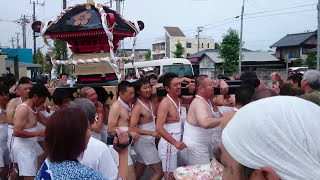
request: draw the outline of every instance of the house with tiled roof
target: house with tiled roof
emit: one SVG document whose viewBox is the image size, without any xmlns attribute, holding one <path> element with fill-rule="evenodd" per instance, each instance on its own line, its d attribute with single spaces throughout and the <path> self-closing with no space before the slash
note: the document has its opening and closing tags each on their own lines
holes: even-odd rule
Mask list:
<svg viewBox="0 0 320 180">
<path fill-rule="evenodd" d="M 271 44 L 270 48 L 276 48 L 276 52 L 275 55 L 278 59 L 283 60 L 287 58 L 290 58 L 291 60 L 298 59 L 306 60 L 308 52 L 317 47 L 317 31 L 314 31 L 310 32 L 301 33 L 293 34 L 288 34 L 272 45 Z"/>
</svg>

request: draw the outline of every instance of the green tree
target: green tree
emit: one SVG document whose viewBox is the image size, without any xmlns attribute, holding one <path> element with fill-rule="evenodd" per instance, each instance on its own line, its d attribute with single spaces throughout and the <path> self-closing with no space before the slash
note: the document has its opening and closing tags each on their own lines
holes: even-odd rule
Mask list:
<svg viewBox="0 0 320 180">
<path fill-rule="evenodd" d="M 299 67 L 303 66 L 304 63 L 302 59 L 297 59 L 292 61 L 294 67 Z"/>
<path fill-rule="evenodd" d="M 240 41 L 239 36 L 237 31 L 232 29 L 229 29 L 227 33 L 223 35 L 223 39 L 221 44 L 220 47 L 220 54 L 219 52 L 220 57 L 224 60 L 223 65 L 223 69 L 225 73 L 229 74 L 233 73 L 237 71 L 237 67 L 239 58 L 239 53 Z"/>
<path fill-rule="evenodd" d="M 51 59 L 50 55 L 48 54 L 45 55 L 44 71 L 46 73 L 50 73 L 52 68 Z"/>
<path fill-rule="evenodd" d="M 176 51 L 172 52 L 173 53 L 175 58 L 183 58 L 183 55 L 185 51 L 185 49 L 180 42 L 179 40 L 175 46 L 176 46 Z"/>
<path fill-rule="evenodd" d="M 41 48 L 38 48 L 36 54 L 36 62 L 34 63 L 39 64 L 43 65 L 42 66 L 40 69 L 40 70 L 41 75 L 44 71 L 44 65 L 43 67 L 44 60 L 44 56 L 40 49 Z"/>
<path fill-rule="evenodd" d="M 57 60 L 61 60 L 62 58 L 63 42 L 57 39 L 54 39 L 53 48 L 53 54 L 55 59 Z M 62 69 L 62 65 L 59 65 L 57 68 L 57 74 L 59 75 L 61 73 Z"/>
<path fill-rule="evenodd" d="M 316 52 L 310 52 L 309 51 L 308 56 L 306 60 L 306 63 L 309 68 L 315 68 L 317 63 L 317 56 Z"/>
<path fill-rule="evenodd" d="M 150 61 L 151 59 L 151 50 L 149 48 L 148 51 L 145 57 L 146 58 L 145 61 Z"/>
<path fill-rule="evenodd" d="M 63 59 L 62 58 L 63 42 L 57 39 L 54 39 L 54 44 L 53 42 L 54 47 L 53 48 L 53 52 L 55 59 L 59 60 Z M 65 71 L 69 76 L 71 74 L 72 68 L 68 66 L 66 67 L 68 68 L 63 69 L 64 66 L 63 65 L 59 65 L 57 68 L 57 72 L 59 76 L 63 71 L 64 69 Z"/>
<path fill-rule="evenodd" d="M 220 44 L 216 42 L 215 45 L 215 49 L 220 49 Z"/>
</svg>

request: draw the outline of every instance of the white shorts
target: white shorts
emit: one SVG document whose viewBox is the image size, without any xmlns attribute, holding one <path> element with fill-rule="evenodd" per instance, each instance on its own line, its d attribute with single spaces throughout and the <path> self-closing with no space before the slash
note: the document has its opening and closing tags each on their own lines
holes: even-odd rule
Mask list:
<svg viewBox="0 0 320 180">
<path fill-rule="evenodd" d="M 136 141 L 134 145 L 134 149 L 137 154 L 137 161 L 146 165 L 155 164 L 160 162 L 160 157 L 159 159 L 158 151 L 156 148 L 155 142 L 155 138 L 151 136 L 140 136 L 140 138 Z"/>
<path fill-rule="evenodd" d="M 7 146 L 3 147 L 0 147 L 0 166 L 1 168 L 4 167 L 9 164 L 9 151 L 7 147 Z"/>
<path fill-rule="evenodd" d="M 10 152 L 10 146 L 13 146 L 11 144 L 13 133 L 13 126 L 12 125 L 8 125 L 8 132 L 7 141 L 7 145 Z"/>
<path fill-rule="evenodd" d="M 187 149 L 187 164 L 188 166 L 210 164 L 210 159 L 209 148 L 211 148 L 211 146 L 209 145 L 207 146 L 194 144 L 190 143 L 186 143 Z"/>
<path fill-rule="evenodd" d="M 161 137 L 159 144 L 158 143 L 159 158 L 161 159 L 163 171 L 166 172 L 172 172 L 177 168 L 178 158 L 178 154 L 179 150 L 162 138 Z M 179 142 L 178 138 L 175 138 L 173 135 L 174 139 Z"/>
<path fill-rule="evenodd" d="M 38 122 L 37 123 L 37 127 L 36 125 L 37 131 L 40 131 L 46 128 L 42 123 Z M 44 141 L 44 137 L 37 137 L 37 141 Z"/>
<path fill-rule="evenodd" d="M 19 176 L 36 176 L 37 170 L 38 160 L 38 156 L 42 154 L 43 153 L 42 149 L 38 143 L 36 138 L 21 138 L 15 137 L 14 140 L 13 147 L 13 151 L 14 161 L 18 164 L 19 172 Z"/>
<path fill-rule="evenodd" d="M 8 124 L 0 124 L 0 167 L 4 167 L 9 164 L 9 152 L 7 144 L 8 134 Z"/>
</svg>

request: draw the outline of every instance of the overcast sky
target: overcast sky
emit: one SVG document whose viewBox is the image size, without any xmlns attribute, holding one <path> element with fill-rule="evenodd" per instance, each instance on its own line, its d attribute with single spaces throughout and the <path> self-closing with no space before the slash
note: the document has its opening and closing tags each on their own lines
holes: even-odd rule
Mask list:
<svg viewBox="0 0 320 180">
<path fill-rule="evenodd" d="M 123 15 L 128 20 L 142 20 L 145 24 L 145 28 L 138 37 L 137 48 L 151 48 L 152 41 L 160 38 L 164 36 L 164 31 L 163 26 L 177 26 L 189 37 L 195 37 L 196 33 L 196 27 L 200 26 L 204 26 L 204 30 L 199 37 L 211 37 L 217 42 L 221 42 L 223 34 L 230 28 L 240 30 L 240 19 L 233 18 L 241 14 L 242 0 L 143 0 L 125 0 Z M 244 47 L 253 50 L 269 50 L 269 46 L 287 34 L 293 33 L 297 33 L 316 30 L 317 26 L 317 15 L 316 6 L 317 0 L 245 0 L 245 14 L 258 13 L 251 15 L 246 15 L 244 21 L 244 28 L 243 39 L 245 42 Z M 32 6 L 28 0 L 10 0 L 0 6 L 0 19 L 6 21 L 0 21 L 1 32 L 0 37 L 1 46 L 11 46 L 10 41 L 11 37 L 16 37 L 16 32 L 21 32 L 21 26 L 11 22 L 5 22 L 19 19 L 21 14 L 32 15 Z M 37 19 L 42 21 L 55 20 L 55 18 L 62 10 L 62 0 L 39 0 L 39 4 L 45 1 L 45 6 L 36 5 L 36 13 Z M 27 27 L 27 48 L 33 48 L 32 33 L 30 23 Z M 67 0 L 68 6 L 78 3 L 86 2 L 86 0 Z M 125 48 L 132 48 L 132 39 L 125 39 Z M 37 38 L 38 48 L 43 46 L 42 38 Z M 95 0 L 98 2 L 108 4 L 109 0 Z M 22 37 L 20 34 L 20 44 L 22 47 Z M 266 12 L 272 10 L 278 11 Z"/>
</svg>

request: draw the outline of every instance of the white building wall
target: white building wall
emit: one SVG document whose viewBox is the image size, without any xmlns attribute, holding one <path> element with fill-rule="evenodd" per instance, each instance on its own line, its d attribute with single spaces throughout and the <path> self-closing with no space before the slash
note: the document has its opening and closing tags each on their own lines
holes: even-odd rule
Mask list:
<svg viewBox="0 0 320 180">
<path fill-rule="evenodd" d="M 202 75 L 206 75 L 210 77 L 213 77 L 214 75 L 215 65 L 213 61 L 211 60 L 206 56 L 199 62 L 199 74 Z"/>
<path fill-rule="evenodd" d="M 215 41 L 212 39 L 200 39 L 199 42 L 199 51 L 206 50 L 204 49 L 214 49 L 215 47 Z M 184 54 L 194 54 L 198 52 L 198 39 L 194 38 L 195 39 L 188 39 L 187 38 L 186 43 L 191 43 L 191 48 L 186 48 L 186 53 Z M 208 44 L 209 44 L 209 48 L 208 48 Z M 202 46 L 203 43 L 203 48 Z"/>
<path fill-rule="evenodd" d="M 198 39 L 194 38 L 178 37 L 176 37 L 170 36 L 170 56 L 167 58 L 174 58 L 174 54 L 172 52 L 176 51 L 176 45 L 179 40 L 180 42 L 185 49 L 185 53 L 183 55 L 185 59 L 187 56 L 198 52 Z M 212 39 L 200 39 L 199 47 L 199 51 L 206 50 L 204 49 L 214 49 L 215 47 L 215 41 Z M 158 51 L 153 51 L 153 54 L 165 54 L 166 52 L 166 50 L 156 50 Z M 156 44 L 166 42 L 164 39 L 162 40 L 158 40 L 153 42 L 152 44 Z M 187 48 L 187 43 L 191 43 L 191 48 Z M 209 48 L 208 48 L 208 44 L 209 44 Z M 167 47 L 167 45 L 164 46 Z M 203 43 L 203 48 L 202 46 Z"/>
</svg>

